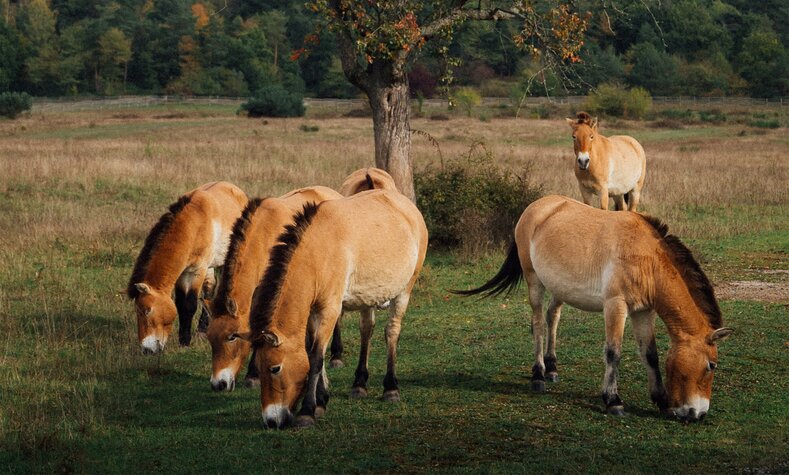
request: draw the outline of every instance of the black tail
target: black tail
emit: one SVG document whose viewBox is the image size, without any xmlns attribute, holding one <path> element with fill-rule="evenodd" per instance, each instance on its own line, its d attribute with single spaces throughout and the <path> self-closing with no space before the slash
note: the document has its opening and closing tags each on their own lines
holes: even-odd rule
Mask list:
<svg viewBox="0 0 789 475">
<path fill-rule="evenodd" d="M 368 188 L 368 190 L 372 190 L 375 189 L 375 186 L 373 181 L 369 173 L 367 173 L 366 176 L 366 180 Z"/>
<path fill-rule="evenodd" d="M 496 296 L 502 293 L 508 294 L 517 288 L 523 276 L 523 272 L 521 267 L 516 243 L 512 242 L 508 254 L 498 273 L 486 283 L 476 289 L 468 290 L 452 290 L 451 292 L 457 294 L 467 296 L 485 293 L 484 297 Z"/>
</svg>

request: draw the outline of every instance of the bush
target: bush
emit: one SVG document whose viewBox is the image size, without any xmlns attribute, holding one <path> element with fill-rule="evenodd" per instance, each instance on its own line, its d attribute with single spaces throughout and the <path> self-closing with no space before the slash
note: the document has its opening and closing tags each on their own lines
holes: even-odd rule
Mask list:
<svg viewBox="0 0 789 475">
<path fill-rule="evenodd" d="M 303 102 L 303 96 L 294 92 L 288 92 L 282 85 L 270 85 L 262 88 L 246 103 L 242 104 L 240 110 L 245 111 L 249 117 L 296 117 L 303 116 L 305 112 L 305 108 Z"/>
<path fill-rule="evenodd" d="M 479 93 L 473 88 L 465 87 L 467 88 L 461 88 L 456 91 L 453 96 L 454 102 L 465 111 L 467 117 L 471 117 L 471 113 L 473 108 L 480 105 L 482 103 L 482 99 Z"/>
<path fill-rule="evenodd" d="M 602 84 L 593 92 L 588 96 L 587 101 L 586 108 L 593 113 L 604 114 L 610 116 L 621 117 L 642 119 L 651 108 L 652 104 L 652 100 L 649 92 L 642 88 L 638 87 L 628 90 L 622 86 L 614 84 Z"/>
<path fill-rule="evenodd" d="M 748 123 L 751 127 L 775 129 L 780 127 L 780 122 L 775 119 L 764 119 L 760 120 L 753 120 Z"/>
<path fill-rule="evenodd" d="M 23 112 L 28 111 L 32 109 L 32 98 L 28 93 L 5 92 L 0 95 L 0 116 L 4 116 L 13 119 Z"/>
<path fill-rule="evenodd" d="M 429 167 L 415 173 L 414 180 L 418 207 L 422 212 L 429 230 L 431 244 L 448 247 L 458 247 L 472 255 L 497 247 L 501 247 L 510 243 L 515 224 L 526 207 L 540 196 L 541 190 L 528 182 L 529 168 L 524 169 L 520 176 L 508 170 L 497 167 L 493 162 L 491 154 L 481 146 L 484 152 L 481 157 L 472 155 L 473 149 L 464 157 L 437 168 Z"/>
</svg>

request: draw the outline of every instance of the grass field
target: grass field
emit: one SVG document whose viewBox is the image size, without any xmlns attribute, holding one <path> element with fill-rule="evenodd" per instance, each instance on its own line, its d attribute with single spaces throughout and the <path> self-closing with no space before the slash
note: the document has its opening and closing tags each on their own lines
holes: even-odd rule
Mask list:
<svg viewBox="0 0 789 475">
<path fill-rule="evenodd" d="M 332 398 L 326 415 L 313 430 L 279 432 L 262 429 L 257 390 L 241 388 L 230 394 L 213 394 L 209 387 L 210 349 L 203 340 L 184 350 L 171 345 L 161 358 L 142 357 L 136 339 L 133 309 L 122 292 L 148 229 L 178 195 L 204 182 L 223 178 L 239 185 L 251 195 L 278 195 L 297 186 L 320 184 L 337 187 L 350 171 L 373 163 L 370 119 L 318 118 L 254 120 L 236 117 L 231 107 L 171 106 L 135 110 L 36 114 L 13 121 L 0 121 L 0 388 L 0 472 L 307 472 L 418 472 L 789 473 L 789 179 L 786 128 L 765 129 L 734 123 L 666 129 L 637 122 L 602 123 L 602 134 L 627 133 L 643 141 L 649 162 L 642 210 L 663 218 L 689 245 L 725 298 L 721 302 L 725 323 L 737 332 L 721 346 L 710 414 L 703 423 L 688 426 L 660 417 L 649 401 L 646 378 L 628 330 L 618 384 L 629 415 L 623 418 L 605 417 L 598 394 L 603 372 L 603 318 L 567 308 L 559 330 L 559 370 L 563 379 L 538 396 L 529 392 L 531 345 L 524 290 L 509 298 L 475 301 L 449 296 L 445 289 L 477 285 L 495 273 L 503 256 L 496 253 L 471 259 L 432 249 L 403 327 L 398 364 L 403 402 L 392 406 L 379 400 L 385 360 L 383 337 L 384 314 L 379 316 L 371 360 L 370 399 L 359 401 L 349 399 L 354 364 L 331 372 Z M 580 197 L 572 172 L 570 133 L 563 120 L 495 119 L 484 121 L 454 116 L 448 121 L 413 119 L 411 127 L 429 134 L 440 146 L 440 152 L 422 135 L 413 135 L 416 168 L 464 158 L 475 143 L 482 142 L 498 163 L 527 176 L 545 192 Z M 344 320 L 347 362 L 355 361 L 359 345 L 354 314 Z M 669 342 L 661 325 L 658 344 L 663 358 Z M 738 292 L 747 284 L 757 292 Z"/>
</svg>

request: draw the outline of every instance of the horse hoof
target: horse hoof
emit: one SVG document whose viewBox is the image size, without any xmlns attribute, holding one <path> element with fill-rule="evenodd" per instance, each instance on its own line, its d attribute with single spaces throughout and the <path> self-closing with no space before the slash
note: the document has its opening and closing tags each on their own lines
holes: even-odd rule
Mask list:
<svg viewBox="0 0 789 475">
<path fill-rule="evenodd" d="M 384 392 L 382 399 L 387 402 L 394 402 L 392 403 L 400 402 L 400 395 L 399 390 L 389 390 Z"/>
<path fill-rule="evenodd" d="M 343 361 L 340 359 L 331 359 L 329 363 L 329 367 L 333 369 L 338 368 L 342 368 L 345 366 Z"/>
<path fill-rule="evenodd" d="M 245 387 L 249 388 L 253 388 L 261 386 L 260 385 L 260 380 L 257 378 L 246 378 L 244 382 Z"/>
<path fill-rule="evenodd" d="M 295 418 L 294 424 L 294 428 L 307 428 L 311 427 L 315 425 L 315 417 L 308 415 L 300 415 Z"/>
<path fill-rule="evenodd" d="M 546 381 L 540 380 L 532 380 L 531 384 L 531 388 L 533 392 L 542 393 L 546 391 L 545 382 Z"/>
<path fill-rule="evenodd" d="M 352 398 L 357 399 L 365 398 L 368 396 L 368 392 L 366 388 L 360 387 L 353 387 L 352 389 L 351 396 Z"/>
<path fill-rule="evenodd" d="M 325 407 L 317 406 L 315 410 L 315 419 L 323 417 L 326 411 L 326 409 Z"/>
<path fill-rule="evenodd" d="M 625 415 L 625 412 L 623 406 L 622 406 L 616 405 L 618 406 L 611 406 L 606 408 L 606 410 L 607 414 L 620 417 Z"/>
<path fill-rule="evenodd" d="M 546 380 L 553 383 L 559 382 L 560 379 L 559 378 L 558 373 L 552 372 L 553 373 L 548 373 L 546 376 Z"/>
</svg>

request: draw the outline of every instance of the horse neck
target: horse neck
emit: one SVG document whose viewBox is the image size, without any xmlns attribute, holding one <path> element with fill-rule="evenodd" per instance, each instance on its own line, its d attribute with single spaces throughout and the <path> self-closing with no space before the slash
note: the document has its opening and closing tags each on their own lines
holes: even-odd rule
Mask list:
<svg viewBox="0 0 789 475">
<path fill-rule="evenodd" d="M 195 239 L 195 235 L 197 231 L 195 223 L 188 218 L 189 210 L 186 208 L 179 213 L 171 227 L 162 237 L 148 263 L 144 281 L 153 287 L 164 292 L 168 292 L 172 290 L 180 276 L 190 263 L 190 256 Z"/>
<path fill-rule="evenodd" d="M 303 342 L 315 302 L 315 290 L 314 279 L 310 279 L 310 273 L 299 273 L 290 274 L 290 277 L 299 276 L 294 278 L 287 278 L 280 292 L 277 305 L 268 328 L 274 329 L 281 334 L 298 342 Z M 294 270 L 289 269 L 289 273 Z"/>
<path fill-rule="evenodd" d="M 654 302 L 654 308 L 665 324 L 672 341 L 688 337 L 698 337 L 705 336 L 712 330 L 709 321 L 694 299 L 687 285 L 679 272 L 672 263 L 667 262 L 658 273 L 656 281 L 656 290 Z"/>
<path fill-rule="evenodd" d="M 235 267 L 232 278 L 232 286 L 228 292 L 228 296 L 234 299 L 238 307 L 238 316 L 240 328 L 249 326 L 249 317 L 254 291 L 265 271 L 269 259 L 268 252 L 274 244 L 275 234 L 262 229 L 260 233 L 255 230 L 250 230 L 246 239 L 237 255 Z"/>
</svg>

